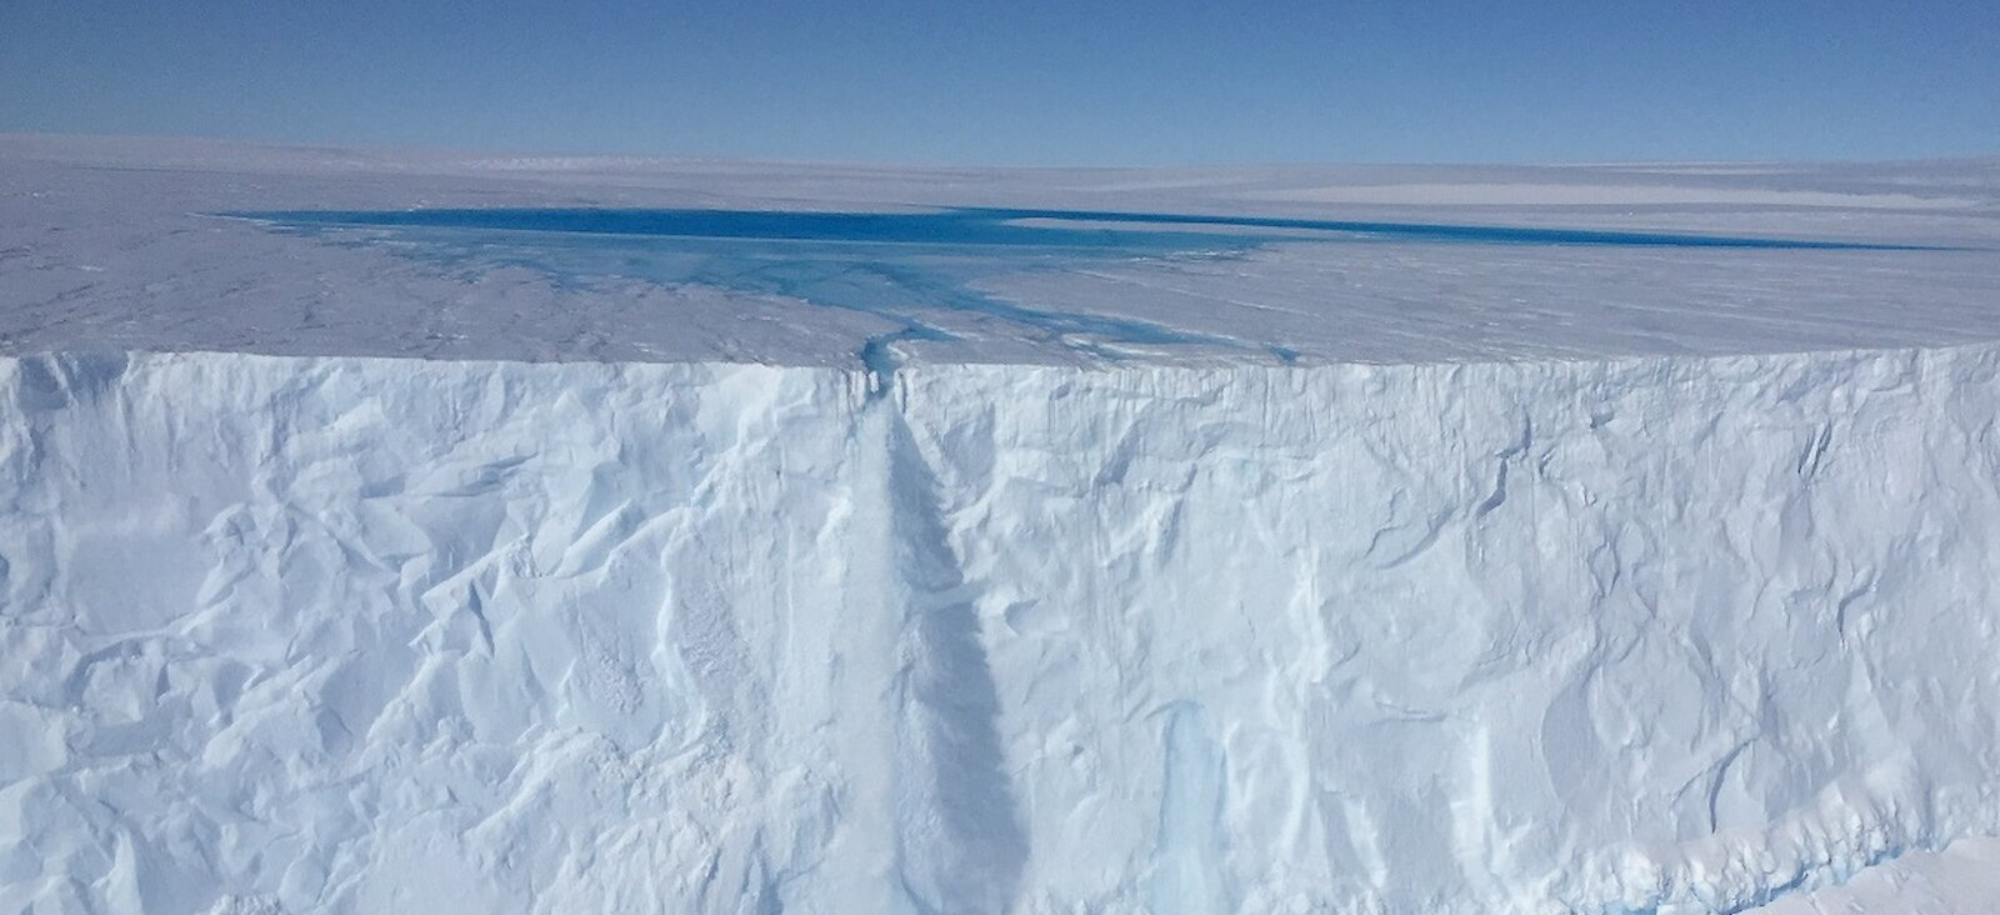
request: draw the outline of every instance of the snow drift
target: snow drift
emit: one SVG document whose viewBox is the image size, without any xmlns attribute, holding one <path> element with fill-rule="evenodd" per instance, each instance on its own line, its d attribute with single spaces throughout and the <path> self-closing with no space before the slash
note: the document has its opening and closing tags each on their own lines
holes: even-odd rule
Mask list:
<svg viewBox="0 0 2000 915">
<path fill-rule="evenodd" d="M 2000 830 L 2000 669 L 1994 610 L 2000 572 L 2000 346 L 1862 353 L 1452 365 L 1200 368 L 913 365 L 878 393 L 860 371 L 737 365 L 533 364 L 205 355 L 62 355 L 0 361 L 0 653 L 0 912 L 244 912 L 1249 913 L 1732 912 L 1964 834 Z"/>
</svg>

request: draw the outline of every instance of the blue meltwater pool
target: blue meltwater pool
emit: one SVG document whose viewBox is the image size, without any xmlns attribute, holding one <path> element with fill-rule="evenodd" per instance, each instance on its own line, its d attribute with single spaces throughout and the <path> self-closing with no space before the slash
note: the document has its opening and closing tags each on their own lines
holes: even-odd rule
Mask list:
<svg viewBox="0 0 2000 915">
<path fill-rule="evenodd" d="M 1353 244 L 1405 243 L 1720 249 L 1895 250 L 1897 246 L 1686 234 L 1122 212 L 971 208 L 915 212 L 823 212 L 686 209 L 495 208 L 358 211 L 311 210 L 232 213 L 286 230 L 360 244 L 386 243 L 407 254 L 461 265 L 501 265 L 533 268 L 564 284 L 615 276 L 672 285 L 702 285 L 745 294 L 782 296 L 886 318 L 901 328 L 873 339 L 859 356 L 872 370 L 887 371 L 896 341 L 953 338 L 924 316 L 932 309 L 974 313 L 1064 338 L 1081 350 L 1107 356 L 1102 344 L 1243 346 L 1241 342 L 1182 331 L 1136 319 L 1029 307 L 978 292 L 981 278 L 1024 272 L 1077 269 L 1138 260 L 1238 257 L 1262 247 L 1286 243 Z M 1294 353 L 1265 345 L 1270 356 L 1289 362 Z"/>
</svg>

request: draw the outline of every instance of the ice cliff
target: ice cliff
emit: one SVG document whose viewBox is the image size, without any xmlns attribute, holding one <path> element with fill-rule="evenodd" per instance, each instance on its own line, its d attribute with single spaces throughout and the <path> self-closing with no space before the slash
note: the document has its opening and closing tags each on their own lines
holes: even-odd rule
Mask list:
<svg viewBox="0 0 2000 915">
<path fill-rule="evenodd" d="M 738 365 L 457 362 L 201 354 L 57 355 L 0 362 L 0 912 L 694 912 L 751 915 L 1732 912 L 1964 834 L 2000 831 L 1998 346 L 1826 354 L 1291 368 L 907 366 L 880 392 L 859 371 Z"/>
</svg>

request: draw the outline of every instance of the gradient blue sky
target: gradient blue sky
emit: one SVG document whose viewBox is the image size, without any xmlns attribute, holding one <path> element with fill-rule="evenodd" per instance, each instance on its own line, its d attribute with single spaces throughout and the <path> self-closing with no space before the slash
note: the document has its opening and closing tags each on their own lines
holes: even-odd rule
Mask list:
<svg viewBox="0 0 2000 915">
<path fill-rule="evenodd" d="M 1897 158 L 2000 153 L 2000 1 L 1690 0 L 1683 2 L 1248 2 L 973 2 L 746 0 L 698 3 L 364 0 L 0 0 L 0 131 L 189 135 L 330 144 L 930 163 L 1069 164 L 1390 161 L 1565 161 L 1748 158 Z"/>
</svg>

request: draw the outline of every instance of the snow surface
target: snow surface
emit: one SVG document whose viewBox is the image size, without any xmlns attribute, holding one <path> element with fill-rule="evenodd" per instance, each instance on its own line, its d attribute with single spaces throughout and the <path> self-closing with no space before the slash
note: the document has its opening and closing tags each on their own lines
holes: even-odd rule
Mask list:
<svg viewBox="0 0 2000 915">
<path fill-rule="evenodd" d="M 2000 174 L 1993 163 L 1891 166 L 985 172 L 414 156 L 30 137 L 0 146 L 0 912 L 152 912 L 1285 913 L 1832 912 L 1898 895 L 1987 912 L 2000 818 L 2000 432 Z M 951 205 L 1326 216 L 1324 188 L 1540 183 L 1600 203 L 1517 209 L 1409 202 L 1367 218 L 1919 245 L 1931 250 L 1715 250 L 1394 242 L 1254 245 L 1232 258 L 1140 257 L 982 278 L 979 293 L 1044 312 L 1142 320 L 1226 343 L 1104 348 L 1015 319 L 955 324 L 950 340 L 897 339 L 887 368 L 862 364 L 862 349 L 934 302 L 883 316 L 768 295 L 438 254 L 392 236 L 333 240 L 208 213 L 433 205 L 878 209 Z M 1759 192 L 1815 195 L 1800 206 L 1743 203 Z M 1629 206 L 1616 193 L 1632 186 L 1674 188 Z"/>
<path fill-rule="evenodd" d="M 1915 852 L 1857 875 L 1850 883 L 1787 898 L 1757 911 L 1761 915 L 1989 915 L 2000 898 L 2000 839 L 1970 839 L 1955 843 L 1943 853 Z"/>
<path fill-rule="evenodd" d="M 0 136 L 0 353 L 29 354 L 78 348 L 516 360 L 723 361 L 789 365 L 853 365 L 868 342 L 893 337 L 909 323 L 897 317 L 816 306 L 776 282 L 757 292 L 731 291 L 712 282 L 658 282 L 609 254 L 595 260 L 506 240 L 506 251 L 423 250 L 394 238 L 329 244 L 213 213 L 508 206 L 918 212 L 944 206 L 1286 217 L 1650 232 L 1937 246 L 1931 251 L 1709 249 L 1458 243 L 1417 238 L 1367 243 L 1265 243 L 1194 256 L 1067 260 L 975 275 L 973 293 L 1060 318 L 1055 327 L 939 311 L 923 289 L 906 290 L 905 312 L 949 332 L 949 339 L 900 339 L 902 362 L 1100 364 L 1105 341 L 1059 329 L 1093 321 L 1141 321 L 1205 343 L 1112 347 L 1126 361 L 1231 365 L 1281 352 L 1306 365 L 1760 353 L 1961 344 L 2000 340 L 2000 160 L 1937 164 L 1688 170 L 1683 167 L 1429 168 L 1354 167 L 1184 171 L 897 169 L 658 161 L 490 160 L 157 142 Z M 1437 204 L 1443 184 L 1478 202 L 1495 183 L 1544 190 L 1562 206 Z M 1354 186 L 1403 203 L 1329 206 L 1313 199 L 1328 185 Z M 1816 194 L 1809 206 L 1740 203 L 1746 193 Z M 1825 195 L 1854 198 L 1854 206 L 1826 206 Z"/>
</svg>

